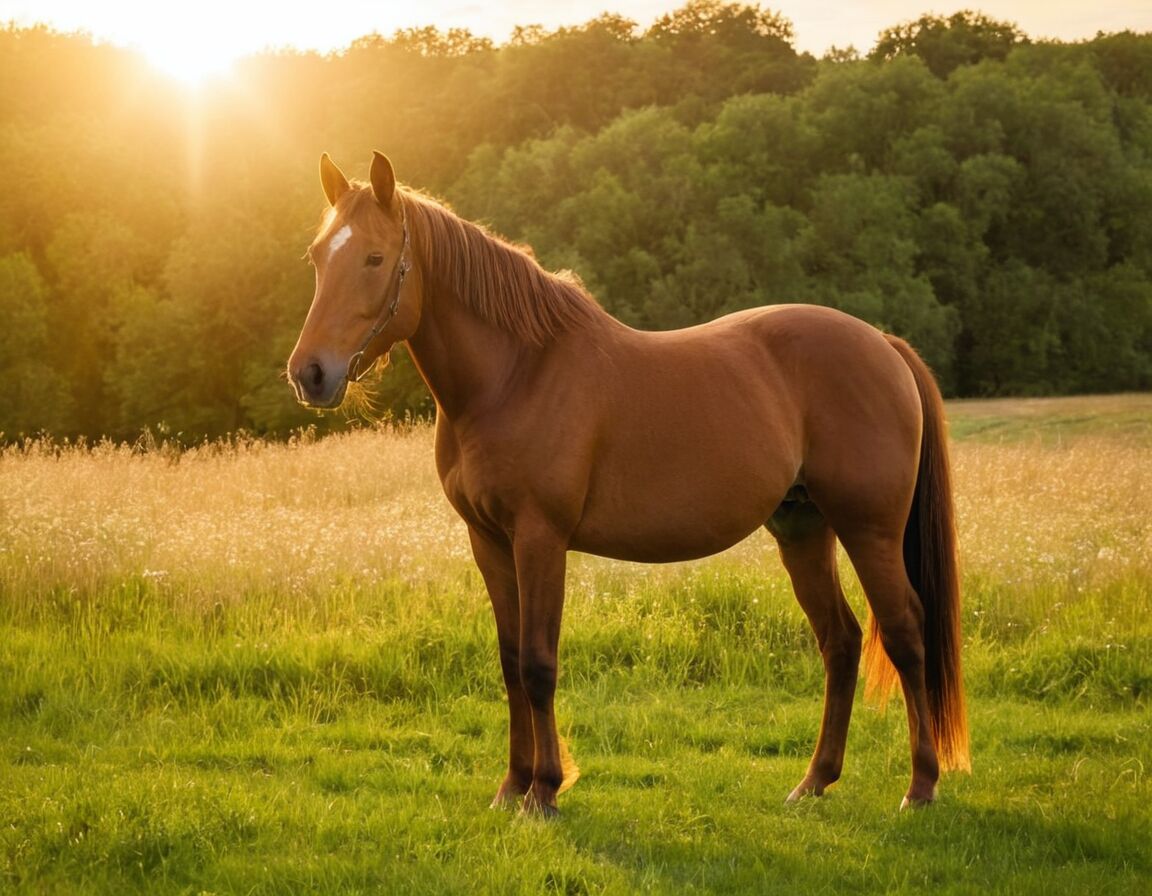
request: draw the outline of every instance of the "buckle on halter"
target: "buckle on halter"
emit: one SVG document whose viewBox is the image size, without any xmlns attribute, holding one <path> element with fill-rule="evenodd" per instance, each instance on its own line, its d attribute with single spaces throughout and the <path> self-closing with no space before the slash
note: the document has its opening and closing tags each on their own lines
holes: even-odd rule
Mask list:
<svg viewBox="0 0 1152 896">
<path fill-rule="evenodd" d="M 364 348 L 354 354 L 349 361 L 346 373 L 346 378 L 349 383 L 358 383 L 375 368 L 380 356 L 376 357 L 364 370 L 359 370 L 359 364 L 364 354 Z"/>
<path fill-rule="evenodd" d="M 350 382 L 358 382 L 365 378 L 366 375 L 377 369 L 380 362 L 380 358 L 384 358 L 385 365 L 388 365 L 388 355 L 386 351 L 384 355 L 378 355 L 372 359 L 372 363 L 363 368 L 365 370 L 359 370 L 359 364 L 364 356 L 364 350 L 362 349 L 348 359 L 348 370 L 343 376 Z"/>
</svg>

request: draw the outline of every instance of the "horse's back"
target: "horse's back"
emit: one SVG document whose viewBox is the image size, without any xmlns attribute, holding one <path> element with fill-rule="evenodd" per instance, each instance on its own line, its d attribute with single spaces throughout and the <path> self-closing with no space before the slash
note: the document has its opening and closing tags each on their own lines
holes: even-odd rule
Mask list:
<svg viewBox="0 0 1152 896">
<path fill-rule="evenodd" d="M 699 326 L 676 331 L 637 334 L 645 348 L 634 349 L 644 373 L 634 369 L 630 375 L 661 391 L 652 381 L 675 382 L 685 389 L 685 379 L 693 378 L 700 387 L 689 392 L 749 397 L 755 405 L 748 414 L 791 428 L 801 427 L 805 440 L 821 433 L 825 426 L 834 425 L 840 430 L 858 420 L 870 428 L 891 418 L 892 426 L 912 417 L 912 430 L 919 427 L 919 398 L 910 369 L 881 332 L 873 326 L 844 312 L 817 305 L 794 304 L 768 306 L 740 311 Z"/>
</svg>

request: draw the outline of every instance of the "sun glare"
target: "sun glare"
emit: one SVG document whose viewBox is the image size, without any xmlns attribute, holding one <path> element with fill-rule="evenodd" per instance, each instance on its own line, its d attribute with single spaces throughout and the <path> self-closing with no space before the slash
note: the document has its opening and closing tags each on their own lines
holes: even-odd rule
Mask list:
<svg viewBox="0 0 1152 896">
<path fill-rule="evenodd" d="M 259 50 L 266 43 L 275 42 L 276 37 L 266 24 L 263 5 L 238 3 L 233 0 L 198 0 L 190 5 L 120 3 L 90 4 L 91 21 L 86 24 L 93 33 L 113 42 L 136 50 L 159 72 L 188 87 L 197 87 L 208 81 L 227 76 L 236 61 Z"/>
<path fill-rule="evenodd" d="M 161 72 L 187 87 L 198 87 L 208 81 L 228 76 L 235 62 L 243 55 L 243 51 L 223 44 L 191 37 L 183 41 L 177 37 L 158 36 L 147 41 L 138 43 L 138 48 L 151 65 Z"/>
</svg>

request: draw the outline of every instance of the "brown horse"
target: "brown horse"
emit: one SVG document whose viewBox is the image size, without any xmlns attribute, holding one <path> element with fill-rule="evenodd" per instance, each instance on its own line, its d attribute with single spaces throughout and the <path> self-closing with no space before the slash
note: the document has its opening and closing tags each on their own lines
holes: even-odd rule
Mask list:
<svg viewBox="0 0 1152 896">
<path fill-rule="evenodd" d="M 464 521 L 494 610 L 510 715 L 510 763 L 493 805 L 523 800 L 523 811 L 553 814 L 558 793 L 574 774 L 556 730 L 553 703 L 568 550 L 650 563 L 696 558 L 725 550 L 763 525 L 776 539 L 799 601 L 811 623 L 827 670 L 824 714 L 812 761 L 788 800 L 821 793 L 840 776 L 861 656 L 862 633 L 838 583 L 834 544 L 843 543 L 861 582 L 873 616 L 866 658 L 871 684 L 902 685 L 910 729 L 912 776 L 904 805 L 932 802 L 941 767 L 967 767 L 967 731 L 960 668 L 959 600 L 950 478 L 941 397 L 930 371 L 907 344 L 841 312 L 817 306 L 783 305 L 739 312 L 704 325 L 673 332 L 636 332 L 605 313 L 571 273 L 549 274 L 529 255 L 417 192 L 397 187 L 391 162 L 376 152 L 368 184 L 351 183 L 326 154 L 320 162 L 321 181 L 330 206 L 308 253 L 316 269 L 316 293 L 287 370 L 300 402 L 325 409 L 341 403 L 347 386 L 399 341 L 405 342 L 437 405 L 435 460 L 446 495 Z"/>
</svg>

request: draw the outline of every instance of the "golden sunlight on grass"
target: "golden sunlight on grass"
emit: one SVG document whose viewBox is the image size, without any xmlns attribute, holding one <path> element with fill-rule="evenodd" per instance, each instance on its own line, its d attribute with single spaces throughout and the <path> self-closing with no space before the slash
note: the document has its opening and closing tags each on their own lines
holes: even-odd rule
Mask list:
<svg viewBox="0 0 1152 896">
<path fill-rule="evenodd" d="M 364 588 L 392 574 L 417 579 L 443 570 L 444 563 L 471 563 L 463 527 L 444 500 L 431 461 L 431 429 L 421 426 L 404 432 L 363 431 L 317 441 L 273 444 L 255 441 L 205 447 L 177 454 L 161 450 L 145 453 L 111 445 L 56 451 L 40 445 L 23 452 L 11 449 L 0 457 L 0 479 L 7 483 L 4 509 L 7 559 L 0 567 L 21 581 L 5 583 L 31 601 L 63 588 L 98 588 L 112 581 L 142 577 L 184 593 L 181 600 L 208 605 L 240 599 L 246 591 L 316 592 L 349 580 Z"/>
<path fill-rule="evenodd" d="M 1137 566 L 1147 569 L 1152 561 L 1152 478 L 1148 474 L 1149 451 L 1145 444 L 1124 439 L 1084 436 L 1062 446 L 1027 443 L 992 444 L 972 441 L 961 443 L 954 449 L 957 503 L 964 567 L 969 573 L 994 576 L 1006 584 L 1035 582 L 1058 575 L 1074 590 L 1127 577 Z"/>
<path fill-rule="evenodd" d="M 315 441 L 306 439 L 280 444 L 251 441 L 211 445 L 180 453 L 161 447 L 143 451 L 108 445 L 58 449 L 39 444 L 0 452 L 0 476 L 6 494 L 0 512 L 7 535 L 0 547 L 0 586 L 31 604 L 56 594 L 96 591 L 112 583 L 143 579 L 169 592 L 174 604 L 195 608 L 243 600 L 246 593 L 291 594 L 310 602 L 332 589 L 362 589 L 397 580 L 432 590 L 467 576 L 476 587 L 465 530 L 443 496 L 433 467 L 431 427 L 421 425 L 397 430 L 365 430 Z M 1148 438 L 1130 433 L 1053 438 L 1048 436 L 993 441 L 966 437 L 953 444 L 958 514 L 968 606 L 1039 624 L 1058 609 L 1073 610 L 1084 593 L 1152 577 L 1152 478 L 1147 476 Z M 569 585 L 573 599 L 623 575 L 673 584 L 680 578 L 738 569 L 775 590 L 788 590 L 770 539 L 761 533 L 705 564 L 642 567 L 574 556 Z"/>
</svg>

